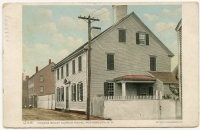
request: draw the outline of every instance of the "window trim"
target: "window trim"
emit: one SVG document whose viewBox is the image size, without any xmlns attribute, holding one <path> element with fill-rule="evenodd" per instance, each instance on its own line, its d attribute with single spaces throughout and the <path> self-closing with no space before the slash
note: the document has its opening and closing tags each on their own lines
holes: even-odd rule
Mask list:
<svg viewBox="0 0 200 130">
<path fill-rule="evenodd" d="M 71 90 L 72 88 L 72 92 L 71 96 L 72 94 L 71 98 L 72 97 L 71 101 L 74 102 L 78 101 L 76 100 L 77 98 L 76 99 L 77 95 L 77 88 L 76 90 L 77 85 L 75 83 L 73 84 L 72 85 Z M 74 92 L 74 93 L 73 94 L 73 92 Z M 74 96 L 74 94 L 75 94 L 75 95 Z"/>
<path fill-rule="evenodd" d="M 83 102 L 83 84 L 84 83 L 80 82 L 77 84 L 77 101 L 79 102 Z M 81 98 L 81 91 L 80 93 L 81 83 L 82 85 L 82 101 Z M 78 89 L 79 87 L 79 91 Z"/>
<path fill-rule="evenodd" d="M 136 44 L 139 45 L 144 46 L 148 46 L 149 44 L 149 34 L 147 32 L 141 31 L 137 31 L 136 34 Z M 144 34 L 145 36 L 145 43 L 143 44 L 140 43 L 140 34 Z M 138 37 L 137 39 L 137 35 L 138 33 Z M 147 41 L 148 39 L 148 43 Z M 147 37 L 147 35 L 148 35 L 148 36 Z M 137 40 L 138 40 L 138 41 L 137 42 Z"/>
<path fill-rule="evenodd" d="M 40 75 L 39 80 L 41 82 L 44 82 L 44 76 Z M 40 79 L 42 76 L 42 81 Z"/>
<path fill-rule="evenodd" d="M 126 43 L 127 41 L 127 36 L 126 31 L 127 29 L 122 28 L 118 28 L 118 41 L 119 43 Z M 120 30 L 124 30 L 125 32 L 125 42 L 123 41 L 121 42 L 120 39 L 120 33 L 119 35 L 120 31 Z"/>
</svg>

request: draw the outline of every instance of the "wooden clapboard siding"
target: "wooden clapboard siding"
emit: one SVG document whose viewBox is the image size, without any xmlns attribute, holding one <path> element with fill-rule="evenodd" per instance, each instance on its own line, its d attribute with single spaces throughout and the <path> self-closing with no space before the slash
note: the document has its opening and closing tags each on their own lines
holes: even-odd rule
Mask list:
<svg viewBox="0 0 200 130">
<path fill-rule="evenodd" d="M 145 75 L 150 69 L 150 55 L 156 56 L 157 67 L 156 65 L 157 71 L 162 71 L 166 72 L 171 70 L 171 59 L 166 51 L 157 43 L 155 39 L 154 40 L 150 34 L 149 37 L 149 46 L 143 45 L 136 45 L 136 31 L 143 31 L 148 33 L 146 29 L 143 27 L 136 21 L 134 17 L 129 17 L 108 32 L 107 32 L 100 37 L 95 40 L 92 45 L 91 58 L 91 71 L 92 69 L 91 78 L 92 76 L 91 83 L 91 95 L 92 97 L 98 94 L 103 94 L 103 83 L 107 80 L 111 80 L 120 76 L 131 74 L 134 75 Z M 114 71 L 107 70 L 107 53 L 114 53 Z M 118 29 L 126 29 L 126 43 L 118 43 Z"/>
<path fill-rule="evenodd" d="M 87 64 L 86 57 L 86 53 L 82 53 L 82 54 L 78 56 L 73 59 L 72 59 L 64 64 L 63 65 L 63 70 L 64 78 L 62 79 L 57 80 L 57 77 L 56 80 L 55 90 L 59 87 L 63 86 L 64 88 L 64 102 L 57 102 L 57 99 L 56 102 L 56 107 L 59 108 L 66 108 L 66 87 L 69 86 L 69 106 L 70 110 L 76 110 L 85 111 L 86 109 L 86 105 L 87 95 L 86 97 L 87 91 L 86 74 L 87 73 L 86 68 L 86 62 Z M 77 84 L 80 82 L 84 83 L 83 84 L 83 101 L 72 101 L 72 97 L 71 92 L 72 92 L 71 87 L 72 89 L 71 85 L 75 83 L 77 87 Z M 82 56 L 82 71 L 79 72 L 78 69 L 78 57 L 81 56 Z M 72 74 L 72 61 L 75 60 L 75 74 Z M 69 85 L 63 85 L 64 79 L 66 79 L 70 81 L 72 83 Z M 68 63 L 69 72 L 69 76 L 66 76 L 66 64 Z M 77 88 L 76 90 L 76 97 L 77 95 Z M 59 67 L 59 68 L 60 69 L 62 66 Z M 57 75 L 55 71 L 56 77 Z M 61 76 L 62 75 L 58 76 L 61 77 Z M 76 98 L 77 100 L 77 97 Z"/>
</svg>

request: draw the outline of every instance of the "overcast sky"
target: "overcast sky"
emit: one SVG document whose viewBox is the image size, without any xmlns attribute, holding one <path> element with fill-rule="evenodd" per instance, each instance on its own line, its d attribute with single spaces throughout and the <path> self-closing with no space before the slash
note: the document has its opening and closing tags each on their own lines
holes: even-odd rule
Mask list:
<svg viewBox="0 0 200 130">
<path fill-rule="evenodd" d="M 90 15 L 101 20 L 98 22 L 93 22 L 92 25 L 93 26 L 101 27 L 102 32 L 113 24 L 112 9 L 112 5 L 82 6 L 69 6 L 65 5 L 47 6 L 39 6 L 23 6 L 23 17 L 22 19 L 23 23 L 22 27 L 23 27 L 23 73 L 26 75 L 32 76 L 35 72 L 35 67 L 38 66 L 39 70 L 48 65 L 48 59 L 51 59 L 55 64 L 61 60 L 76 49 L 87 41 L 87 24 L 84 20 L 78 19 L 79 15 L 86 16 Z M 128 14 L 134 12 L 147 26 L 175 55 L 172 59 L 172 66 L 171 64 L 172 71 L 178 63 L 178 52 L 177 35 L 175 29 L 176 26 L 182 17 L 182 9 L 181 5 L 128 5 Z"/>
</svg>

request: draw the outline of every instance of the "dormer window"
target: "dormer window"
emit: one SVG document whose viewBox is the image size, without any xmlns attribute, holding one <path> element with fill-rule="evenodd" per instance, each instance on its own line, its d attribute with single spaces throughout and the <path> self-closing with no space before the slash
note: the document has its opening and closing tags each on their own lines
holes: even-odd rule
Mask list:
<svg viewBox="0 0 200 130">
<path fill-rule="evenodd" d="M 141 45 L 149 45 L 149 35 L 144 32 L 137 32 L 136 35 L 136 44 Z"/>
</svg>

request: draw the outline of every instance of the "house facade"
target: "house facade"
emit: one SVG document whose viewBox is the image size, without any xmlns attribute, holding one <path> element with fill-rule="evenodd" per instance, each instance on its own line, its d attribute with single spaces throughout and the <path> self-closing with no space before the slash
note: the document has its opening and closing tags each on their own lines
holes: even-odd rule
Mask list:
<svg viewBox="0 0 200 130">
<path fill-rule="evenodd" d="M 28 79 L 28 89 L 29 101 L 29 105 L 31 105 L 33 107 L 37 107 L 37 96 L 39 96 L 53 94 L 55 93 L 54 84 L 55 86 L 54 73 L 52 67 L 56 64 L 52 62 L 51 61 L 49 58 L 49 64 L 47 66 L 40 70 L 38 70 L 38 66 L 36 66 L 36 73 Z"/>
<path fill-rule="evenodd" d="M 108 96 L 120 96 L 124 97 L 129 96 L 155 96 L 158 92 L 162 91 L 162 87 L 156 82 L 156 78 L 147 73 L 150 71 L 163 72 L 170 72 L 171 66 L 171 59 L 174 55 L 148 28 L 137 16 L 134 12 L 127 15 L 127 6 L 123 5 L 113 6 L 114 24 L 104 31 L 99 34 L 95 33 L 95 35 L 92 34 L 93 38 L 91 44 L 91 83 L 90 94 L 91 98 L 99 95 Z M 56 78 L 55 89 L 57 95 L 56 108 L 75 110 L 86 112 L 87 82 L 87 43 L 81 46 L 81 47 L 59 62 L 54 66 Z M 80 62 L 82 69 L 79 72 Z M 79 60 L 80 55 L 81 57 L 81 62 Z M 98 28 L 93 28 L 95 29 L 99 31 Z"/>
</svg>

